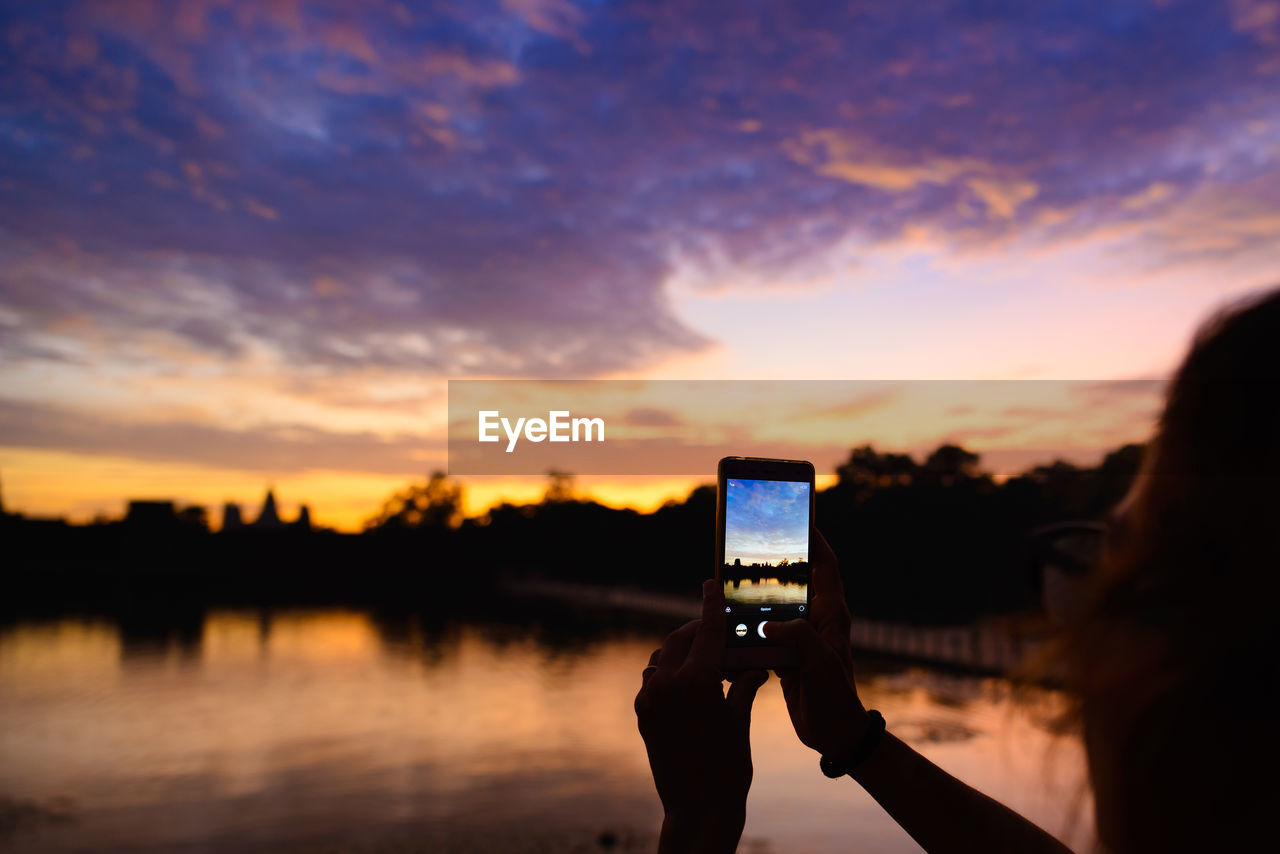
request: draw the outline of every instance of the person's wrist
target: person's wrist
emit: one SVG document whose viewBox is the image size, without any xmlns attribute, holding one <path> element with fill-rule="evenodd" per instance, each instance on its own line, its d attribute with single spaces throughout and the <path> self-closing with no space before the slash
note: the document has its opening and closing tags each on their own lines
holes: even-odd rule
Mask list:
<svg viewBox="0 0 1280 854">
<path fill-rule="evenodd" d="M 885 733 L 885 720 L 878 710 L 863 710 L 862 714 L 865 722 L 862 733 L 852 748 L 844 748 L 838 753 L 824 754 L 820 761 L 820 768 L 827 777 L 834 778 L 851 774 L 874 752 Z"/>
<path fill-rule="evenodd" d="M 839 757 L 851 755 L 862 742 L 870 728 L 871 722 L 867 712 L 859 703 L 846 717 L 844 725 L 837 728 L 819 751 L 824 756 L 835 756 Z"/>
<path fill-rule="evenodd" d="M 745 802 L 741 804 L 708 804 L 701 808 L 667 811 L 664 817 L 659 846 L 659 854 L 676 854 L 680 852 L 726 852 L 730 854 L 736 850 L 745 822 Z"/>
</svg>

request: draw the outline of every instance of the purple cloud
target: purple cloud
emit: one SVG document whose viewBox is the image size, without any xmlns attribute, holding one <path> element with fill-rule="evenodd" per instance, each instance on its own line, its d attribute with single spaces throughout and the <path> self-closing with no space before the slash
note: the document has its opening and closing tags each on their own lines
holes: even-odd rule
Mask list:
<svg viewBox="0 0 1280 854">
<path fill-rule="evenodd" d="M 125 346 L 141 331 L 162 331 L 215 360 L 264 344 L 290 363 L 327 367 L 380 366 L 437 373 L 572 376 L 635 368 L 709 343 L 674 316 L 663 291 L 676 261 L 782 273 L 805 268 L 846 237 L 874 243 L 926 224 L 962 242 L 986 242 L 1037 226 L 1065 235 L 1150 216 L 1207 187 L 1246 194 L 1260 212 L 1280 202 L 1275 153 L 1280 130 L 1278 23 L 1245 4 L 1113 3 L 1094 9 L 1071 3 L 744 4 L 398 3 L 257 3 L 62 2 L 11 4 L 0 15 L 0 254 L 0 350 L 10 359 L 75 358 L 53 344 L 71 317 L 89 317 L 100 340 Z M 1245 229 L 1193 249 L 1208 254 L 1255 249 L 1268 235 Z M 1162 234 L 1164 252 L 1180 253 L 1178 234 Z"/>
</svg>

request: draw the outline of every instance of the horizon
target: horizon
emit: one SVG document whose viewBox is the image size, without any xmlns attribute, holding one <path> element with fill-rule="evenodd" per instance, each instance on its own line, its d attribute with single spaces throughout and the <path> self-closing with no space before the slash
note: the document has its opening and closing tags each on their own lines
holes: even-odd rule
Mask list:
<svg viewBox="0 0 1280 854">
<path fill-rule="evenodd" d="M 945 2 L 853 10 L 820 3 L 753 10 L 734 3 L 601 5 L 552 0 L 372 4 L 215 2 L 66 2 L 13 4 L 0 12 L 5 102 L 0 164 L 0 462 L 7 506 L 35 516 L 119 515 L 128 496 L 160 495 L 193 505 L 250 504 L 272 482 L 290 514 L 305 500 L 317 524 L 355 531 L 391 495 L 446 463 L 448 379 L 625 379 L 1167 380 L 1199 325 L 1222 307 L 1280 282 L 1280 93 L 1280 18 L 1253 4 L 1135 3 L 1106 10 Z M 1032 433 L 1002 447 L 988 437 L 1008 426 L 992 417 L 924 434 L 872 421 L 820 439 L 833 467 L 837 448 L 865 443 L 916 454 L 929 441 L 954 440 L 977 451 L 1028 454 L 1046 449 Z M 688 492 L 696 478 L 583 478 L 578 485 L 605 504 L 650 509 Z M 542 494 L 541 478 L 467 480 L 468 512 Z M 1153 413 L 1124 411 L 1085 448 L 1059 444 L 1085 463 L 1106 444 L 1147 439 Z M 778 440 L 738 423 L 744 443 Z"/>
<path fill-rule="evenodd" d="M 88 525 L 123 521 L 131 503 L 171 503 L 176 511 L 196 507 L 207 512 L 209 531 L 222 531 L 222 513 L 228 505 L 236 506 L 246 526 L 257 519 L 270 495 L 280 518 L 287 524 L 298 517 L 303 508 L 308 508 L 312 529 L 329 529 L 342 533 L 358 533 L 366 529 L 365 523 L 376 516 L 381 504 L 359 518 L 363 521 L 357 526 L 335 526 L 316 519 L 312 505 L 305 496 L 281 498 L 279 490 L 273 485 L 264 485 L 258 497 L 245 499 L 231 498 L 210 503 L 193 502 L 171 495 L 135 495 L 118 497 L 118 512 L 83 516 L 32 513 L 10 501 L 0 471 L 0 507 L 6 513 L 34 520 L 62 521 L 72 525 Z M 517 506 L 545 503 L 549 478 L 502 478 L 498 495 L 480 503 L 471 497 L 470 482 L 494 479 L 486 476 L 471 477 L 446 475 L 448 480 L 462 487 L 462 517 L 467 520 L 482 518 L 492 509 L 505 504 Z M 579 476 L 567 473 L 571 481 L 569 500 L 596 503 L 612 509 L 629 509 L 645 514 L 653 513 L 669 502 L 683 503 L 699 488 L 715 488 L 715 479 L 660 477 L 655 500 L 612 502 L 589 490 L 578 486 Z M 1085 472 L 1096 469 L 1102 458 L 1083 463 L 1066 459 L 1061 455 L 1036 458 L 1018 472 L 999 473 L 982 466 L 981 455 L 974 476 L 990 478 L 999 485 L 1009 479 L 1032 474 L 1035 469 L 1065 463 Z M 815 492 L 820 493 L 836 485 L 839 477 L 834 473 L 818 473 L 815 477 Z M 643 476 L 627 476 L 624 480 L 632 482 L 650 480 Z M 510 492 L 510 484 L 514 482 L 527 488 Z M 420 478 L 401 487 L 425 483 L 426 479 Z M 913 464 L 923 465 L 925 459 L 912 456 Z M 682 492 L 672 482 L 690 484 Z M 1121 445 L 1104 452 L 1104 456 L 1127 446 Z M 757 562 L 760 566 L 775 566 L 776 562 Z M 879 454 L 893 452 L 872 446 Z"/>
</svg>

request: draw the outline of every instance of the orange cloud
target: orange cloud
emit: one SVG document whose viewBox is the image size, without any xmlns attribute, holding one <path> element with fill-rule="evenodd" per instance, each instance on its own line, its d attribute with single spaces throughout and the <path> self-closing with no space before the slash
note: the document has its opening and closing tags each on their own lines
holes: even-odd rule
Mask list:
<svg viewBox="0 0 1280 854">
<path fill-rule="evenodd" d="M 585 19 L 582 11 L 567 0 L 502 0 L 502 7 L 521 17 L 529 27 L 554 37 L 565 39 L 577 39 L 578 29 Z"/>
<path fill-rule="evenodd" d="M 1022 180 L 1001 180 L 975 177 L 967 180 L 967 185 L 986 205 L 991 214 L 1002 219 L 1011 219 L 1020 204 L 1037 196 L 1038 188 L 1034 182 Z"/>
<path fill-rule="evenodd" d="M 264 219 L 273 221 L 278 219 L 278 211 L 272 207 L 252 198 L 246 198 L 243 203 L 245 208 L 255 215 Z"/>
<path fill-rule="evenodd" d="M 794 161 L 810 167 L 818 174 L 894 193 L 908 192 L 924 184 L 959 184 L 966 187 L 983 202 L 994 217 L 1010 219 L 1020 204 L 1036 197 L 1040 189 L 1034 182 L 1009 175 L 994 165 L 973 158 L 931 157 L 912 163 L 901 162 L 872 144 L 861 141 L 848 134 L 830 130 L 804 132 L 798 139 L 784 144 L 784 149 Z"/>
<path fill-rule="evenodd" d="M 1154 204 L 1164 201 L 1172 196 L 1175 189 L 1171 183 L 1158 181 L 1151 184 L 1141 191 L 1122 199 L 1121 206 L 1127 210 L 1140 210 Z"/>
<path fill-rule="evenodd" d="M 363 30 L 349 21 L 340 20 L 327 24 L 320 33 L 323 44 L 332 50 L 347 54 L 364 62 L 369 65 L 373 65 L 377 62 L 378 56 Z"/>
<path fill-rule="evenodd" d="M 67 49 L 68 58 L 78 65 L 92 65 L 98 57 L 98 42 L 90 33 L 74 33 L 68 38 Z"/>
<path fill-rule="evenodd" d="M 442 104 L 434 102 L 423 101 L 418 103 L 418 108 L 425 116 L 433 121 L 440 122 L 446 122 L 450 117 L 450 111 L 448 107 Z"/>
<path fill-rule="evenodd" d="M 433 76 L 453 76 L 466 83 L 486 88 L 510 85 L 518 81 L 520 75 L 514 65 L 498 60 L 473 60 L 456 53 L 433 53 L 422 60 L 419 67 L 423 73 Z"/>
<path fill-rule="evenodd" d="M 1251 34 L 1259 41 L 1266 44 L 1276 44 L 1280 39 L 1280 3 L 1273 0 L 1233 0 L 1231 7 L 1232 24 L 1237 31 Z"/>
<path fill-rule="evenodd" d="M 326 275 L 319 275 L 313 281 L 313 291 L 319 296 L 325 297 L 345 295 L 350 291 L 342 281 L 332 276 Z"/>
<path fill-rule="evenodd" d="M 862 146 L 849 137 L 836 131 L 812 131 L 802 134 L 798 140 L 785 144 L 785 150 L 792 159 L 801 164 L 810 166 L 818 174 L 891 192 L 901 192 L 913 189 L 924 183 L 948 183 L 963 167 L 963 163 L 942 159 L 920 164 L 895 163 L 872 151 L 870 146 Z"/>
<path fill-rule="evenodd" d="M 151 169 L 146 174 L 147 179 L 153 184 L 163 189 L 176 189 L 178 185 L 178 181 L 172 176 L 166 173 L 156 169 Z"/>
</svg>

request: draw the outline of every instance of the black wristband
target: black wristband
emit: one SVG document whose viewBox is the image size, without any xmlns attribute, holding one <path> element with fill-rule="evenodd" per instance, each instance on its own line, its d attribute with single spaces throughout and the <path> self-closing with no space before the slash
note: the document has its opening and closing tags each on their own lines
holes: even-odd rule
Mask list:
<svg viewBox="0 0 1280 854">
<path fill-rule="evenodd" d="M 882 714 L 877 710 L 868 710 L 869 728 L 852 754 L 846 758 L 840 759 L 824 756 L 820 760 L 820 768 L 826 776 L 833 779 L 852 773 L 862 762 L 866 760 L 881 740 L 885 732 L 886 724 Z"/>
</svg>

